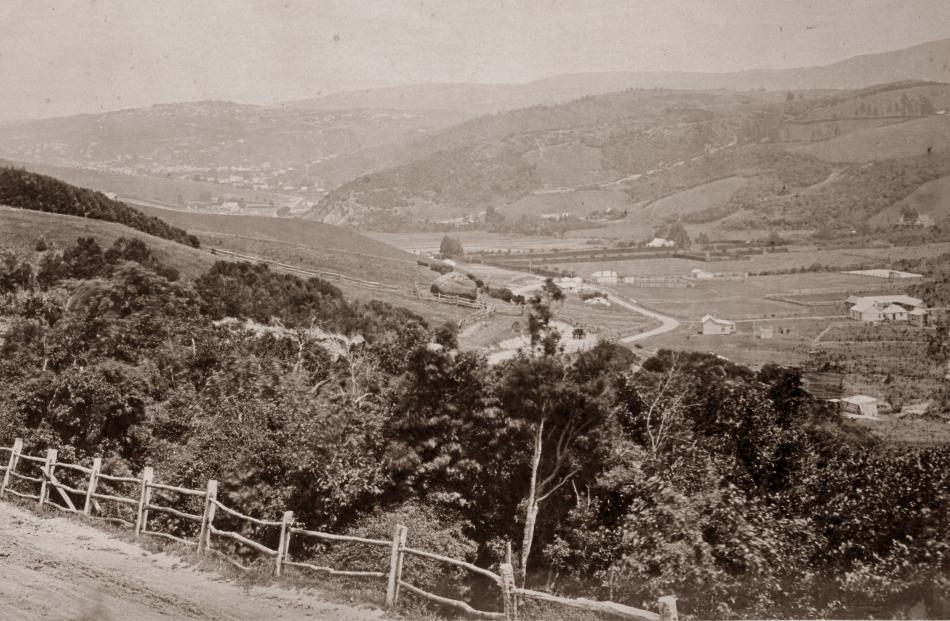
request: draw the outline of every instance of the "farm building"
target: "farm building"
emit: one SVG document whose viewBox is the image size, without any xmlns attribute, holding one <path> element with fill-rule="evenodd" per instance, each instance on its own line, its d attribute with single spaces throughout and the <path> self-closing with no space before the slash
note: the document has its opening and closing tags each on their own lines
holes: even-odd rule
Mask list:
<svg viewBox="0 0 950 621">
<path fill-rule="evenodd" d="M 838 401 L 841 411 L 846 415 L 854 415 L 872 417 L 877 417 L 878 411 L 878 399 L 865 395 L 855 395 L 855 396 L 843 398 Z"/>
<path fill-rule="evenodd" d="M 557 285 L 560 289 L 572 292 L 579 292 L 583 287 L 583 281 L 581 277 L 562 277 L 554 279 L 554 284 Z"/>
<path fill-rule="evenodd" d="M 675 242 L 667 239 L 657 237 L 652 240 L 645 245 L 649 248 L 669 248 L 675 246 Z"/>
<path fill-rule="evenodd" d="M 923 308 L 916 308 L 909 312 L 908 313 L 908 321 L 913 325 L 917 327 L 924 327 L 929 325 L 929 314 L 927 310 Z"/>
<path fill-rule="evenodd" d="M 886 321 L 907 321 L 908 317 L 908 311 L 900 305 L 892 304 L 883 309 L 881 311 Z"/>
<path fill-rule="evenodd" d="M 619 278 L 617 272 L 605 270 L 603 271 L 597 271 L 593 272 L 592 276 L 595 281 L 600 284 L 615 284 L 619 282 Z"/>
<path fill-rule="evenodd" d="M 735 333 L 736 325 L 734 321 L 719 319 L 707 314 L 701 319 L 702 329 L 702 334 L 707 335 L 726 335 Z"/>
<path fill-rule="evenodd" d="M 884 321 L 908 321 L 909 312 L 918 309 L 924 310 L 925 306 L 922 300 L 905 295 L 881 295 L 879 296 L 852 296 L 847 299 L 847 303 L 851 305 L 849 309 L 849 317 L 854 320 L 874 323 Z"/>
</svg>

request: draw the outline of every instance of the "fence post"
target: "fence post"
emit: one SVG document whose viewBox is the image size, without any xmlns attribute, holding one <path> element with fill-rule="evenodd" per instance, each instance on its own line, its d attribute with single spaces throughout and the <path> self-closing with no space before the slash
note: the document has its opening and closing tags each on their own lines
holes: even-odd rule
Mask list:
<svg viewBox="0 0 950 621">
<path fill-rule="evenodd" d="M 0 488 L 0 500 L 4 497 L 5 492 L 10 480 L 10 473 L 15 470 L 18 462 L 18 457 L 22 450 L 22 446 L 23 442 L 21 438 L 16 438 L 14 442 L 10 456 Z"/>
<path fill-rule="evenodd" d="M 517 621 L 517 608 L 514 591 L 515 587 L 513 566 L 508 561 L 500 566 L 501 585 L 502 589 L 505 621 Z"/>
<path fill-rule="evenodd" d="M 48 490 L 49 481 L 51 477 L 54 466 L 57 460 L 57 449 L 48 449 L 42 472 L 40 487 L 38 502 L 38 507 L 43 508 Z"/>
<path fill-rule="evenodd" d="M 402 525 L 397 525 L 394 530 L 391 554 L 390 568 L 387 587 L 386 602 L 386 606 L 391 608 L 395 606 L 398 600 L 399 584 L 401 577 L 403 561 L 403 555 L 402 548 L 405 547 L 407 539 L 407 528 Z"/>
<path fill-rule="evenodd" d="M 84 515 L 91 515 L 93 503 L 93 494 L 95 494 L 98 483 L 98 478 L 101 470 L 102 460 L 101 456 L 94 458 L 90 474 L 84 502 L 83 511 Z"/>
<path fill-rule="evenodd" d="M 149 486 L 152 481 L 154 476 L 152 467 L 146 466 L 143 470 L 141 482 L 140 498 L 137 508 L 137 513 L 135 527 L 135 536 L 138 537 L 147 524 L 148 511 L 145 507 L 150 503 L 151 491 Z"/>
<path fill-rule="evenodd" d="M 280 529 L 280 536 L 277 549 L 274 574 L 278 578 L 281 574 L 282 568 L 282 564 L 285 560 L 291 536 L 291 529 L 293 522 L 293 511 L 286 511 L 283 516 Z"/>
<path fill-rule="evenodd" d="M 217 496 L 217 481 L 212 479 L 208 481 L 204 508 L 198 542 L 198 548 L 199 554 L 210 548 L 211 525 L 216 507 L 214 503 Z"/>
<path fill-rule="evenodd" d="M 658 600 L 660 621 L 678 621 L 678 616 L 676 604 L 676 598 L 673 596 L 664 596 L 657 599 Z"/>
</svg>

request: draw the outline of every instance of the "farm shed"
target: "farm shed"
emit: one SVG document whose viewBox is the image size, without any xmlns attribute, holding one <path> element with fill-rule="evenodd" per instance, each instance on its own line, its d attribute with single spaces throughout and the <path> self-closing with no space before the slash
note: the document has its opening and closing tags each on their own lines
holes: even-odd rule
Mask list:
<svg viewBox="0 0 950 621">
<path fill-rule="evenodd" d="M 593 272 L 592 276 L 595 281 L 600 284 L 615 284 L 619 282 L 619 278 L 617 272 L 604 270 L 605 271 L 597 271 Z"/>
<path fill-rule="evenodd" d="M 878 399 L 865 395 L 855 395 L 855 396 L 843 398 L 838 401 L 842 412 L 846 415 L 856 415 L 870 417 L 877 417 L 878 411 Z"/>
<path fill-rule="evenodd" d="M 908 313 L 908 319 L 911 324 L 917 327 L 926 327 L 929 323 L 929 314 L 927 310 L 922 308 L 916 308 Z"/>
<path fill-rule="evenodd" d="M 880 309 L 872 300 L 862 300 L 851 307 L 849 311 L 849 317 L 854 320 L 868 322 L 878 322 L 883 321 L 884 317 Z"/>
<path fill-rule="evenodd" d="M 908 317 L 908 311 L 900 305 L 892 304 L 883 309 L 881 311 L 886 321 L 907 321 Z"/>
<path fill-rule="evenodd" d="M 675 242 L 667 239 L 657 237 L 652 240 L 645 245 L 649 248 L 669 248 L 675 246 Z"/>
<path fill-rule="evenodd" d="M 726 335 L 735 333 L 736 325 L 734 321 L 719 319 L 707 314 L 701 319 L 702 329 L 702 334 L 707 335 Z"/>
</svg>

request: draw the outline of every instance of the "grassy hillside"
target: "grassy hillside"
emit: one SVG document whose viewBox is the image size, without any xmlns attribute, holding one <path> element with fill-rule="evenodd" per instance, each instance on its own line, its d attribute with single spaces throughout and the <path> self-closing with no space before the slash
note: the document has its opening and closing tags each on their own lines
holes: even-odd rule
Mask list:
<svg viewBox="0 0 950 621">
<path fill-rule="evenodd" d="M 0 206 L 0 247 L 26 252 L 33 249 L 39 239 L 43 239 L 53 245 L 63 248 L 75 243 L 77 237 L 92 237 L 103 247 L 110 247 L 115 240 L 123 237 L 143 240 L 161 262 L 175 268 L 187 279 L 197 278 L 214 263 L 215 257 L 206 251 L 152 236 L 119 224 L 75 216 L 40 212 L 4 206 Z"/>
<path fill-rule="evenodd" d="M 13 168 L 0 168 L 0 204 L 39 211 L 78 216 L 123 224 L 131 228 L 162 238 L 197 247 L 197 239 L 187 234 L 183 229 L 172 226 L 158 218 L 145 215 L 123 203 L 109 199 L 101 193 L 73 186 L 53 178 Z"/>
<path fill-rule="evenodd" d="M 310 213 L 314 218 L 333 223 L 346 222 L 373 229 L 396 229 L 428 220 L 447 219 L 493 206 L 503 207 L 536 192 L 559 190 L 565 185 L 600 184 L 690 158 L 735 141 L 740 134 L 752 134 L 755 116 L 763 111 L 764 101 L 726 92 L 630 91 L 585 99 L 558 106 L 531 108 L 474 120 L 423 140 L 405 155 L 416 158 L 409 163 L 362 177 L 333 191 Z"/>
<path fill-rule="evenodd" d="M 661 199 L 654 202 L 644 209 L 644 212 L 655 218 L 675 217 L 704 210 L 714 210 L 723 206 L 739 191 L 747 187 L 750 179 L 737 176 L 707 183 Z"/>
<path fill-rule="evenodd" d="M 862 129 L 838 138 L 805 146 L 792 148 L 795 152 L 814 156 L 830 162 L 860 162 L 917 156 L 929 152 L 943 152 L 950 151 L 950 114 L 933 116 L 885 126 Z"/>
<path fill-rule="evenodd" d="M 904 199 L 889 208 L 882 211 L 871 220 L 874 225 L 882 225 L 893 224 L 900 219 L 902 210 L 908 208 L 920 214 L 928 215 L 936 222 L 946 221 L 950 216 L 950 176 L 945 176 L 922 185 Z"/>
</svg>

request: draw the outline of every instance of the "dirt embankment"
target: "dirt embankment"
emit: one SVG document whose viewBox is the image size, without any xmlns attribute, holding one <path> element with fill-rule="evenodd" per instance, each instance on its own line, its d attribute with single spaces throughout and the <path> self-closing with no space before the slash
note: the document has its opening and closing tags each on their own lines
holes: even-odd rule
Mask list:
<svg viewBox="0 0 950 621">
<path fill-rule="evenodd" d="M 67 518 L 43 518 L 6 503 L 0 503 L 0 620 L 115 620 L 224 619 L 228 620 L 299 619 L 345 621 L 366 621 L 384 619 L 382 611 L 353 608 L 325 601 L 314 591 L 289 589 L 273 586 L 245 587 L 187 566 L 173 556 L 151 553 L 138 546 L 111 537 L 102 531 Z"/>
</svg>

